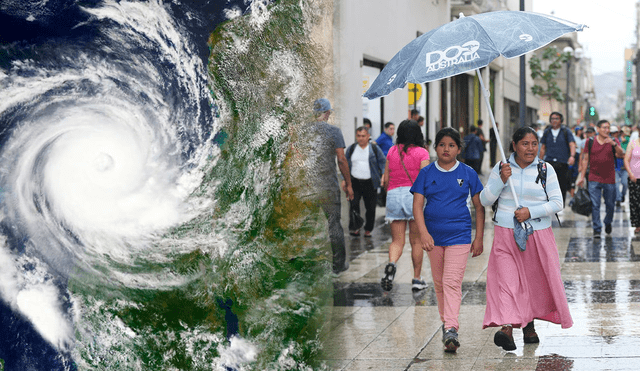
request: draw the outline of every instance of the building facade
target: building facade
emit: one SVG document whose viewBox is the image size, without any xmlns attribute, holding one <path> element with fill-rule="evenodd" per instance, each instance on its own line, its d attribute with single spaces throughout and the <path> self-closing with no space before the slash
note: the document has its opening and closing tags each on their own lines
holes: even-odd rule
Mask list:
<svg viewBox="0 0 640 371">
<path fill-rule="evenodd" d="M 590 120 L 588 113 L 589 107 L 594 105 L 596 98 L 593 85 L 593 77 L 591 71 L 591 60 L 584 57 L 583 50 L 577 39 L 577 33 L 570 33 L 557 39 L 545 47 L 533 52 L 540 59 L 545 49 L 554 48 L 560 53 L 568 53 L 570 56 L 557 72 L 557 76 L 554 80 L 562 91 L 564 100 L 559 101 L 547 96 L 539 97 L 540 105 L 538 112 L 538 121 L 548 125 L 550 113 L 555 111 L 563 114 L 565 118 L 565 124 L 572 127 Z M 542 69 L 547 70 L 551 61 L 542 59 Z M 536 78 L 535 83 L 546 88 L 546 82 L 540 78 Z"/>
<path fill-rule="evenodd" d="M 384 97 L 372 100 L 361 97 L 384 67 L 399 50 L 415 38 L 439 26 L 458 18 L 460 12 L 467 16 L 496 10 L 519 10 L 519 0 L 335 0 L 333 4 L 333 97 L 335 101 L 335 124 L 341 127 L 347 144 L 354 142 L 356 129 L 365 117 L 372 121 L 372 135 L 374 139 L 381 133 L 386 122 L 398 124 L 409 116 L 411 109 L 417 109 L 425 119 L 423 131 L 429 141 L 433 141 L 438 130 L 449 125 L 465 133 L 471 125 L 475 125 L 479 119 L 483 119 L 485 135 L 488 139 L 491 126 L 488 111 L 481 93 L 479 81 L 474 71 L 438 81 L 422 84 L 409 84 L 403 89 L 399 89 Z M 508 60 L 500 56 L 480 72 L 490 95 L 491 106 L 500 130 L 501 140 L 508 147 L 509 139 L 519 124 L 520 79 L 518 58 Z M 527 124 L 535 122 L 540 100 L 530 92 L 533 81 L 527 67 Z M 483 170 L 491 167 L 488 154 L 484 159 Z M 531 0 L 525 2 L 525 10 L 531 10 Z M 431 145 L 430 153 L 435 159 L 435 152 Z"/>
</svg>

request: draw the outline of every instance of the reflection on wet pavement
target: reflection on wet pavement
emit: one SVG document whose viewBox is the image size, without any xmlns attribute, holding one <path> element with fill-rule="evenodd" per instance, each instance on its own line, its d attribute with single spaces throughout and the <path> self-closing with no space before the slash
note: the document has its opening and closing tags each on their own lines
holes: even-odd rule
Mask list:
<svg viewBox="0 0 640 371">
<path fill-rule="evenodd" d="M 358 307 L 369 306 L 433 306 L 437 305 L 435 294 L 432 283 L 424 290 L 412 291 L 409 283 L 397 283 L 392 291 L 386 292 L 382 290 L 379 283 L 334 283 L 334 306 L 354 306 Z M 593 281 L 564 281 L 568 303 L 636 303 L 640 302 L 640 280 L 595 280 Z M 461 305 L 486 305 L 485 289 L 487 285 L 483 282 L 464 282 L 462 286 L 463 299 Z"/>
<path fill-rule="evenodd" d="M 486 269 L 493 236 L 491 213 L 487 212 L 483 255 L 469 260 L 462 288 L 463 299 L 459 319 L 460 324 L 459 335 L 461 346 L 455 354 L 443 353 L 441 325 L 430 275 L 429 262 L 425 254 L 422 275 L 429 286 L 424 290 L 412 292 L 410 282 L 413 274 L 408 240 L 405 245 L 392 290 L 384 293 L 379 283 L 387 257 L 390 238 L 388 226 L 383 223 L 381 207 L 372 239 L 347 237 L 347 245 L 350 249 L 351 268 L 335 281 L 332 313 L 328 333 L 323 336 L 326 363 L 329 368 L 341 370 L 631 370 L 640 370 L 640 267 L 635 249 L 640 248 L 640 238 L 635 236 L 629 222 L 628 203 L 615 210 L 613 233 L 594 240 L 590 218 L 573 214 L 568 207 L 560 214 L 562 227 L 555 220 L 553 226 L 558 247 L 565 290 L 574 324 L 569 330 L 547 322 L 536 320 L 536 330 L 540 338 L 540 344 L 524 344 L 521 330 L 514 329 L 515 351 L 507 352 L 493 345 L 493 336 L 497 328 L 482 329 L 485 306 Z"/>
<path fill-rule="evenodd" d="M 576 303 L 580 302 L 587 303 L 636 303 L 640 302 L 640 280 L 599 280 L 595 281 L 565 281 L 565 290 L 569 303 Z"/>
<path fill-rule="evenodd" d="M 597 262 L 601 261 L 610 262 L 620 262 L 639 261 L 640 257 L 636 255 L 633 247 L 631 243 L 632 239 L 629 237 L 607 237 L 602 238 L 584 237 L 572 237 L 569 242 L 565 256 L 565 262 Z"/>
<path fill-rule="evenodd" d="M 379 283 L 352 283 L 348 284 L 334 283 L 334 306 L 408 306 L 412 305 L 419 306 L 433 306 L 437 305 L 436 297 L 431 282 L 426 289 L 413 291 L 410 283 L 396 283 L 391 291 L 385 292 L 381 287 Z M 462 304 L 482 305 L 486 304 L 485 290 L 485 283 L 481 282 L 476 283 L 464 282 L 462 285 L 462 291 L 463 295 Z"/>
</svg>

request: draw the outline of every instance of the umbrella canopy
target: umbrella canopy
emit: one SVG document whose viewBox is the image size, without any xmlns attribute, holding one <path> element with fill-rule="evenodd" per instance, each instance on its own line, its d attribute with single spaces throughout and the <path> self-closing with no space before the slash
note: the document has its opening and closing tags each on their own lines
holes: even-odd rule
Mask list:
<svg viewBox="0 0 640 371">
<path fill-rule="evenodd" d="M 581 31 L 587 26 L 574 23 L 551 16 L 531 12 L 515 11 L 496 11 L 465 17 L 462 13 L 460 18 L 437 28 L 415 39 L 399 51 L 384 68 L 364 96 L 373 99 L 386 95 L 397 89 L 402 88 L 408 83 L 423 83 L 437 80 L 474 70 L 478 76 L 496 138 L 500 137 L 489 101 L 489 94 L 480 75 L 479 68 L 486 66 L 500 55 L 510 58 L 517 57 L 546 45 L 557 38 L 569 32 Z M 520 249 L 524 251 L 528 237 L 533 231 L 528 222 L 518 223 L 514 216 L 514 237 Z M 512 180 L 508 180 L 515 203 L 521 208 Z M 501 143 L 498 147 L 503 162 L 507 162 Z"/>
<path fill-rule="evenodd" d="M 371 100 L 388 94 L 397 89 L 402 88 L 408 83 L 423 83 L 449 77 L 486 66 L 500 55 L 510 58 L 517 57 L 546 45 L 557 38 L 567 33 L 582 30 L 586 25 L 577 24 L 548 15 L 519 11 L 496 11 L 460 18 L 437 28 L 415 39 L 399 51 L 385 67 L 364 95 Z"/>
</svg>

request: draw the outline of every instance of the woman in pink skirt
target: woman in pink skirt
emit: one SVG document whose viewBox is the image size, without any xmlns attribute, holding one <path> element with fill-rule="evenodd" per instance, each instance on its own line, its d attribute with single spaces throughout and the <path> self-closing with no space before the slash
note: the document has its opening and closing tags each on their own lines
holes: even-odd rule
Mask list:
<svg viewBox="0 0 640 371">
<path fill-rule="evenodd" d="M 501 327 L 494 337 L 495 344 L 508 351 L 517 349 L 512 334 L 513 327 L 522 328 L 525 343 L 539 343 L 534 326 L 534 318 L 558 324 L 563 328 L 570 328 L 573 323 L 569 310 L 561 274 L 557 247 L 551 225 L 553 215 L 563 209 L 563 201 L 557 177 L 553 167 L 537 158 L 538 138 L 534 130 L 525 126 L 514 133 L 510 148 L 513 153 L 506 164 L 496 164 L 491 173 L 487 184 L 480 194 L 482 204 L 489 207 L 498 199 L 498 207 L 494 220 L 494 239 L 488 265 L 486 294 L 487 305 L 482 328 Z M 528 222 L 533 228 L 533 233 L 528 238 L 524 252 L 519 249 L 514 238 L 514 215 L 518 222 Z M 510 177 L 514 185 L 522 208 L 517 208 L 507 182 Z M 546 188 L 543 183 L 546 171 Z"/>
</svg>

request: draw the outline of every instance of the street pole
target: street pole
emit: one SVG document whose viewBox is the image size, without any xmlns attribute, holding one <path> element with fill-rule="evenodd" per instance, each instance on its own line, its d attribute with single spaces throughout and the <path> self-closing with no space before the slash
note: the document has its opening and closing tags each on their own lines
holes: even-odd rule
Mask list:
<svg viewBox="0 0 640 371">
<path fill-rule="evenodd" d="M 566 120 L 566 124 L 569 128 L 570 127 L 571 121 L 571 116 L 569 108 L 570 106 L 570 93 L 569 95 L 570 89 L 570 79 L 571 59 L 572 57 L 567 60 L 567 66 L 566 89 L 565 102 Z"/>
<path fill-rule="evenodd" d="M 520 58 L 520 87 L 519 118 L 519 126 L 522 127 L 526 126 L 526 59 L 523 54 Z M 525 0 L 520 0 L 520 12 L 525 10 Z"/>
</svg>

